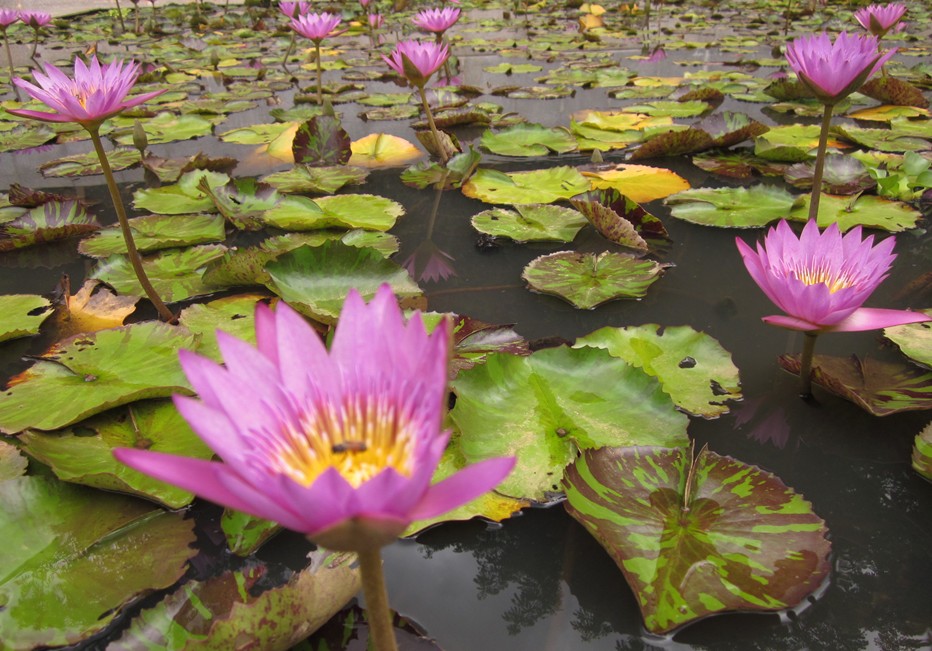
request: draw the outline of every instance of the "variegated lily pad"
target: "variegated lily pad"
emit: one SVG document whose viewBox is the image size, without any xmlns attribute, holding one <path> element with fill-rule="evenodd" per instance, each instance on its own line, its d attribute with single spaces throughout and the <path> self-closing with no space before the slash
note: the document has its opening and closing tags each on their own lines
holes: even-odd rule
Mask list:
<svg viewBox="0 0 932 651">
<path fill-rule="evenodd" d="M 900 350 L 913 361 L 932 370 L 932 322 L 923 322 L 888 328 L 884 329 L 884 336 L 899 346 Z M 932 317 L 932 309 L 920 310 Z"/>
</svg>

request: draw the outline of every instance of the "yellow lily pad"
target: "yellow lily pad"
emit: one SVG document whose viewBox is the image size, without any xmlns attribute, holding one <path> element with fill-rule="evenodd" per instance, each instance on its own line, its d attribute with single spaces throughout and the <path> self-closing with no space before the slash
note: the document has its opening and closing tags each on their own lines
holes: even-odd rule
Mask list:
<svg viewBox="0 0 932 651">
<path fill-rule="evenodd" d="M 352 155 L 349 161 L 349 165 L 371 168 L 391 167 L 405 165 L 424 156 L 422 151 L 411 142 L 401 137 L 383 133 L 371 134 L 353 142 L 351 146 Z"/>
<path fill-rule="evenodd" d="M 595 172 L 583 170 L 582 174 L 590 180 L 592 189 L 615 189 L 622 194 L 639 203 L 644 203 L 663 198 L 690 188 L 689 182 L 669 169 L 641 165 L 619 164 L 614 169 Z"/>
</svg>

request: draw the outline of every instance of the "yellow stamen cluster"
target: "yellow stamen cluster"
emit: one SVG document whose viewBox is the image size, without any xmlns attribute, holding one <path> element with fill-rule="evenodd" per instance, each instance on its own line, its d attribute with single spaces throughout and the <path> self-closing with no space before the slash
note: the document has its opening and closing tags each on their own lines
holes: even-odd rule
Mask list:
<svg viewBox="0 0 932 651">
<path fill-rule="evenodd" d="M 310 486 L 322 472 L 333 466 L 355 488 L 390 466 L 404 476 L 410 476 L 413 464 L 415 432 L 415 425 L 407 414 L 401 413 L 394 401 L 385 397 L 366 396 L 346 399 L 342 404 L 321 405 L 318 412 L 308 415 L 298 428 L 288 428 L 284 430 L 274 467 L 302 485 Z"/>
<path fill-rule="evenodd" d="M 828 288 L 830 293 L 834 293 L 840 290 L 854 285 L 854 280 L 845 272 L 840 273 L 838 269 L 828 268 L 823 264 L 815 267 L 797 267 L 791 270 L 795 277 L 806 285 L 825 284 Z"/>
</svg>

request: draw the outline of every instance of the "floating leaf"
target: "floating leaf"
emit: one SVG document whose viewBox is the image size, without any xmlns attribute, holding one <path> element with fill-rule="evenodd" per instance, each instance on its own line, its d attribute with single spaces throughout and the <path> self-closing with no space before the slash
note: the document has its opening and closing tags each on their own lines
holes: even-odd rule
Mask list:
<svg viewBox="0 0 932 651">
<path fill-rule="evenodd" d="M 366 168 L 376 168 L 400 166 L 422 157 L 423 152 L 407 140 L 397 136 L 381 133 L 373 133 L 353 142 L 351 146 L 352 155 L 348 163 Z"/>
<path fill-rule="evenodd" d="M 37 334 L 41 325 L 52 312 L 50 301 L 42 296 L 17 294 L 19 295 L 0 295 L 0 342 Z"/>
<path fill-rule="evenodd" d="M 293 140 L 292 151 L 295 163 L 313 166 L 329 166 L 346 164 L 350 157 L 350 139 L 338 118 L 325 115 L 319 115 L 299 126 Z"/>
<path fill-rule="evenodd" d="M 906 152 L 910 151 L 917 152 L 932 149 L 932 142 L 923 138 L 907 135 L 893 129 L 882 129 L 862 128 L 848 125 L 836 127 L 838 132 L 848 139 L 864 147 L 886 152 Z"/>
<path fill-rule="evenodd" d="M 798 604 L 821 585 L 830 571 L 829 555 L 831 547 L 824 522 L 812 510 L 812 505 L 773 475 L 758 468 L 703 449 L 692 463 L 685 449 L 603 447 L 599 450 L 587 450 L 566 472 L 567 511 L 587 529 L 612 556 L 638 600 L 647 630 L 660 636 L 705 616 L 732 611 L 770 612 L 785 610 Z"/>
<path fill-rule="evenodd" d="M 483 362 L 491 353 L 506 353 L 514 355 L 525 355 L 530 354 L 528 342 L 509 326 L 487 324 L 469 317 L 459 316 L 453 320 L 453 347 L 450 370 L 452 376 Z M 426 322 L 429 315 L 425 315 Z"/>
<path fill-rule="evenodd" d="M 87 213 L 83 205 L 77 201 L 69 200 L 64 202 L 52 201 L 31 209 L 9 221 L 0 223 L 0 252 L 13 250 L 34 245 L 38 243 L 50 242 L 88 233 L 99 229 L 100 225 L 93 216 Z"/>
<path fill-rule="evenodd" d="M 822 181 L 822 191 L 831 194 L 841 194 L 846 195 L 857 194 L 876 187 L 877 182 L 871 178 L 867 168 L 862 162 L 850 156 L 840 155 L 830 155 L 825 157 Z M 814 162 L 803 162 L 792 165 L 785 170 L 784 179 L 794 187 L 811 191 L 815 167 Z"/>
<path fill-rule="evenodd" d="M 496 208 L 478 213 L 472 217 L 471 222 L 476 231 L 498 237 L 507 237 L 519 242 L 530 241 L 550 241 L 571 242 L 586 223 L 586 219 L 579 211 L 562 207 L 540 204 L 514 205 L 515 210 Z"/>
<path fill-rule="evenodd" d="M 564 128 L 558 127 L 549 128 L 541 125 L 528 123 L 516 125 L 496 132 L 488 130 L 483 133 L 480 141 L 482 146 L 493 153 L 506 156 L 518 156 L 523 157 L 542 156 L 552 153 L 563 153 L 574 151 L 577 147 L 576 140 L 569 131 Z"/>
<path fill-rule="evenodd" d="M 929 101 L 924 96 L 922 90 L 906 81 L 885 74 L 876 76 L 863 84 L 857 91 L 862 94 L 887 104 L 902 106 L 915 107 L 922 109 L 929 109 Z"/>
<path fill-rule="evenodd" d="M 671 156 L 699 152 L 713 147 L 726 148 L 766 132 L 770 128 L 744 114 L 726 111 L 709 117 L 685 130 L 663 133 L 651 138 L 632 153 L 630 160 L 637 160 L 658 156 Z"/>
<path fill-rule="evenodd" d="M 922 476 L 928 480 L 932 481 L 932 425 L 928 425 L 915 437 L 912 458 L 912 467 Z"/>
<path fill-rule="evenodd" d="M 6 442 L 0 441 L 0 483 L 19 477 L 25 474 L 28 465 L 28 461 L 26 457 L 22 455 L 16 447 Z"/>
<path fill-rule="evenodd" d="M 768 131 L 755 139 L 755 155 L 768 160 L 788 162 L 799 162 L 814 158 L 818 147 L 821 128 L 817 125 L 797 125 L 773 127 Z M 830 137 L 828 141 L 828 147 L 837 149 L 843 147 L 843 143 Z"/>
<path fill-rule="evenodd" d="M 908 364 L 884 362 L 868 358 L 862 359 L 854 355 L 847 357 L 839 357 L 815 355 L 812 364 L 812 381 L 831 393 L 854 403 L 874 416 L 885 416 L 903 411 L 932 409 L 932 372 Z M 800 371 L 799 355 L 783 355 L 778 358 L 780 366 L 797 375 Z"/>
<path fill-rule="evenodd" d="M 259 124 L 230 130 L 219 135 L 220 141 L 238 144 L 251 145 L 269 144 L 281 137 L 292 140 L 299 126 L 298 122 L 281 122 L 269 124 Z"/>
<path fill-rule="evenodd" d="M 158 322 L 144 322 L 114 329 L 76 335 L 57 343 L 35 361 L 32 366 L 9 381 L 7 390 L 0 396 L 0 432 L 12 434 L 31 428 L 46 430 L 60 429 L 107 409 L 145 398 L 166 397 L 178 392 L 189 393 L 188 384 L 176 357 L 181 348 L 196 348 L 196 338 L 187 331 Z"/>
<path fill-rule="evenodd" d="M 320 194 L 332 194 L 349 184 L 360 184 L 365 181 L 369 173 L 366 169 L 353 166 L 341 165 L 318 167 L 296 166 L 290 170 L 270 174 L 263 177 L 259 180 L 285 193 L 297 193 L 308 192 Z"/>
<path fill-rule="evenodd" d="M 302 231 L 336 227 L 349 229 L 358 228 L 385 231 L 393 227 L 397 219 L 404 214 L 404 208 L 398 203 L 383 196 L 358 194 L 346 194 L 321 197 L 313 200 L 305 197 L 293 196 L 282 199 L 276 206 L 265 213 L 263 219 L 267 225 L 285 230 Z"/>
<path fill-rule="evenodd" d="M 884 328 L 884 336 L 898 346 L 904 355 L 922 366 L 932 369 L 932 323 L 925 322 L 893 327 Z M 927 315 L 932 316 L 932 309 L 920 310 Z"/>
<path fill-rule="evenodd" d="M 227 221 L 235 227 L 242 230 L 260 230 L 263 226 L 263 217 L 265 212 L 275 207 L 282 198 L 274 188 L 250 178 L 236 179 L 225 185 L 212 188 L 206 179 L 201 181 L 199 188 L 210 197 L 216 208 Z"/>
<path fill-rule="evenodd" d="M 481 154 L 474 149 L 470 148 L 465 152 L 458 154 L 449 159 L 445 166 L 433 161 L 424 161 L 406 169 L 400 176 L 401 181 L 409 186 L 421 189 L 431 186 L 440 187 L 447 189 L 459 188 L 473 174 L 481 159 Z"/>
<path fill-rule="evenodd" d="M 633 224 L 610 207 L 596 201 L 572 200 L 573 206 L 586 217 L 586 218 L 603 237 L 617 244 L 641 251 L 648 251 L 648 244 L 637 232 Z M 638 204 L 628 199 L 636 208 L 641 208 Z"/>
<path fill-rule="evenodd" d="M 611 300 L 622 298 L 639 298 L 645 295 L 650 285 L 657 280 L 666 265 L 647 260 L 643 260 L 629 254 L 605 252 L 599 254 L 565 251 L 538 257 L 527 265 L 522 276 L 532 290 L 560 297 L 580 309 L 591 309 Z"/>
<path fill-rule="evenodd" d="M 713 108 L 711 104 L 701 101 L 687 101 L 683 102 L 673 101 L 656 101 L 639 105 L 626 107 L 626 111 L 641 113 L 658 117 L 674 117 L 678 118 L 693 117 L 700 115 Z"/>
<path fill-rule="evenodd" d="M 87 153 L 63 157 L 39 165 L 39 171 L 46 177 L 71 177 L 102 174 L 102 169 L 96 152 L 92 151 Z M 130 148 L 117 148 L 107 152 L 108 163 L 113 171 L 123 170 L 140 164 L 140 155 L 137 150 Z"/>
<path fill-rule="evenodd" d="M 4 649 L 24 649 L 75 644 L 104 629 L 133 600 L 151 590 L 167 588 L 184 574 L 187 560 L 197 552 L 188 546 L 194 542 L 193 521 L 156 509 L 141 501 L 82 488 L 40 476 L 23 476 L 0 483 L 0 499 L 5 507 L 0 512 L 0 533 L 7 547 L 0 559 L 0 600 L 5 606 L 0 612 Z"/>
<path fill-rule="evenodd" d="M 872 195 L 863 195 L 852 197 L 822 194 L 819 205 L 817 220 L 820 227 L 824 228 L 836 222 L 843 233 L 858 225 L 887 230 L 891 232 L 900 232 L 914 227 L 922 215 L 907 204 Z M 804 221 L 808 220 L 810 195 L 805 195 L 798 199 L 789 215 L 790 219 Z"/>
<path fill-rule="evenodd" d="M 909 106 L 885 105 L 879 105 L 847 113 L 845 117 L 861 120 L 884 122 L 888 123 L 897 118 L 903 118 L 930 117 L 929 109 L 922 109 Z"/>
<path fill-rule="evenodd" d="M 683 191 L 690 187 L 688 181 L 668 169 L 641 165 L 617 164 L 614 169 L 595 171 L 584 171 L 583 175 L 589 179 L 592 189 L 614 189 L 637 203 L 645 203 Z"/>
<path fill-rule="evenodd" d="M 399 298 L 411 298 L 420 296 L 421 292 L 404 268 L 385 258 L 374 250 L 349 246 L 340 242 L 328 242 L 319 247 L 304 246 L 282 255 L 265 266 L 270 278 L 268 287 L 294 307 L 308 316 L 325 323 L 334 323 L 350 289 L 355 289 L 367 300 L 372 298 L 381 284 L 388 283 Z"/>
<path fill-rule="evenodd" d="M 202 245 L 184 249 L 168 249 L 143 259 L 142 264 L 152 285 L 165 302 L 174 302 L 209 293 L 213 291 L 204 284 L 201 278 L 201 274 L 208 263 L 224 255 L 226 247 L 219 245 Z M 127 258 L 121 255 L 116 255 L 101 260 L 90 277 L 102 280 L 121 293 L 142 296 L 144 292 Z"/>
<path fill-rule="evenodd" d="M 795 197 L 784 189 L 771 186 L 755 185 L 748 188 L 700 188 L 689 190 L 667 198 L 665 204 L 672 205 L 671 216 L 693 223 L 711 226 L 742 228 L 762 227 L 775 220 L 788 218 L 794 205 Z"/>
<path fill-rule="evenodd" d="M 675 404 L 689 413 L 707 418 L 715 418 L 730 411 L 726 401 L 741 399 L 738 369 L 732 361 L 729 353 L 713 338 L 688 326 L 669 327 L 648 324 L 621 328 L 606 327 L 576 340 L 574 347 L 587 346 L 606 349 L 609 353 L 659 379 L 664 391 L 670 395 Z"/>
<path fill-rule="evenodd" d="M 176 184 L 164 186 L 157 188 L 146 188 L 138 190 L 134 193 L 133 207 L 161 214 L 183 214 L 196 213 L 215 210 L 214 202 L 202 188 L 202 182 L 207 184 L 212 189 L 226 185 L 231 180 L 228 175 L 204 170 L 196 170 L 184 174 Z"/>
<path fill-rule="evenodd" d="M 177 115 L 163 111 L 152 118 L 141 121 L 150 145 L 168 143 L 206 136 L 212 133 L 214 122 L 196 115 Z M 129 123 L 115 139 L 118 144 L 127 146 L 133 145 L 132 118 L 116 118 L 115 122 L 125 120 Z"/>
<path fill-rule="evenodd" d="M 83 332 L 94 332 L 124 325 L 124 319 L 135 311 L 135 306 L 139 299 L 135 296 L 118 296 L 100 282 L 92 279 L 87 279 L 75 295 L 70 296 L 70 281 L 65 282 L 65 293 L 62 304 L 58 306 L 56 317 L 59 338 Z"/>
<path fill-rule="evenodd" d="M 493 204 L 511 204 L 552 203 L 560 199 L 568 199 L 589 189 L 589 182 L 573 167 L 560 166 L 547 169 L 507 173 L 480 167 L 462 187 L 463 195 Z"/>
<path fill-rule="evenodd" d="M 45 125 L 32 125 L 28 126 L 17 126 L 9 130 L 0 131 L 0 152 L 6 152 L 27 149 L 40 146 L 48 142 L 56 137 L 56 131 Z"/>
<path fill-rule="evenodd" d="M 225 508 L 221 517 L 221 527 L 227 540 L 227 544 L 231 552 L 240 556 L 249 556 L 275 535 L 281 531 L 282 526 L 274 522 L 246 514 L 229 508 Z"/>
<path fill-rule="evenodd" d="M 18 437 L 23 449 L 32 457 L 49 466 L 59 479 L 106 490 L 131 493 L 154 500 L 172 509 L 179 509 L 194 500 L 194 494 L 134 470 L 116 460 L 112 451 L 118 447 L 131 447 L 202 459 L 210 459 L 214 453 L 191 429 L 171 401 L 152 401 L 140 402 L 99 415 L 69 429 L 55 432 L 41 432 L 29 429 Z"/>
<path fill-rule="evenodd" d="M 686 445 L 687 417 L 676 410 L 656 380 L 604 351 L 592 348 L 574 349 L 562 347 L 540 350 L 529 356 L 490 355 L 485 363 L 460 373 L 452 383 L 457 400 L 449 416 L 460 434 L 459 445 L 468 463 L 491 457 L 515 455 L 518 465 L 496 490 L 501 494 L 543 502 L 551 501 L 560 491 L 559 481 L 564 467 L 573 462 L 580 450 L 615 445 Z"/>
<path fill-rule="evenodd" d="M 148 215 L 132 218 L 128 220 L 137 249 L 141 252 L 148 252 L 167 248 L 188 246 L 205 243 L 222 242 L 225 237 L 224 220 L 220 215 Z M 127 249 L 120 227 L 112 227 L 103 230 L 91 237 L 81 241 L 78 246 L 79 253 L 93 257 L 105 257 L 115 254 L 125 254 Z"/>
<path fill-rule="evenodd" d="M 191 156 L 178 158 L 163 158 L 148 154 L 142 159 L 142 165 L 149 171 L 156 175 L 162 183 L 176 183 L 182 175 L 195 170 L 204 170 L 227 174 L 231 173 L 238 163 L 238 159 L 227 157 L 221 157 L 211 158 L 199 152 Z"/>
<path fill-rule="evenodd" d="M 691 157 L 693 164 L 703 170 L 731 178 L 744 179 L 751 178 L 755 172 L 765 175 L 774 176 L 782 175 L 788 164 L 770 161 L 752 155 L 746 151 L 730 151 L 728 152 L 708 152 Z"/>
</svg>

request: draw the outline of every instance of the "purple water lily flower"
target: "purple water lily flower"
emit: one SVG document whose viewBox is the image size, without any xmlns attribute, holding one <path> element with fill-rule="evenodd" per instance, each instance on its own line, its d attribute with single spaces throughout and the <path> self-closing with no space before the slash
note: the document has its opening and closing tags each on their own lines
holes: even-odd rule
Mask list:
<svg viewBox="0 0 932 651">
<path fill-rule="evenodd" d="M 815 35 L 799 37 L 787 45 L 786 58 L 797 75 L 824 104 L 833 105 L 857 90 L 866 80 L 883 66 L 896 52 L 895 48 L 883 53 L 879 53 L 877 38 L 873 36 L 851 35 L 841 32 L 833 42 L 825 32 Z"/>
<path fill-rule="evenodd" d="M 166 89 L 145 93 L 126 99 L 126 95 L 132 88 L 139 73 L 139 65 L 133 61 L 126 64 L 118 59 L 108 64 L 101 64 L 94 55 L 89 65 L 79 58 L 75 58 L 73 79 L 52 64 L 43 64 L 44 73 L 34 72 L 33 77 L 37 85 L 16 77 L 13 82 L 34 98 L 44 103 L 57 112 L 53 113 L 22 109 L 6 109 L 10 114 L 50 122 L 76 122 L 87 128 L 99 126 L 104 120 L 126 109 L 143 103 L 167 91 Z"/>
<path fill-rule="evenodd" d="M 422 30 L 434 33 L 442 34 L 450 28 L 458 21 L 461 12 L 459 8 L 447 7 L 439 9 L 428 9 L 420 11 L 411 19 Z"/>
<path fill-rule="evenodd" d="M 787 314 L 763 317 L 764 322 L 789 329 L 816 333 L 834 331 L 862 331 L 931 320 L 926 314 L 905 310 L 866 308 L 860 307 L 886 276 L 895 256 L 892 252 L 896 239 L 890 236 L 874 246 L 872 235 L 862 240 L 860 226 L 843 235 L 834 223 L 821 234 L 815 221 L 808 221 L 798 239 L 786 221 L 782 221 L 766 234 L 763 245 L 758 244 L 755 251 L 739 238 L 736 242 L 746 267 L 754 280 L 772 302 Z"/>
<path fill-rule="evenodd" d="M 368 23 L 371 29 L 380 29 L 384 24 L 384 15 L 377 13 L 373 14 L 368 14 Z"/>
<path fill-rule="evenodd" d="M 293 2 L 289 1 L 284 1 L 279 3 L 279 10 L 290 19 L 308 13 L 309 9 L 309 3 L 302 1 Z"/>
<path fill-rule="evenodd" d="M 331 549 L 355 550 L 360 546 L 384 545 L 396 538 L 413 520 L 436 516 L 492 490 L 513 469 L 514 458 L 497 458 L 479 462 L 432 486 L 431 480 L 450 435 L 440 429 L 445 403 L 449 324 L 444 322 L 428 335 L 417 313 L 406 322 L 390 287 L 382 286 L 368 306 L 354 290 L 344 304 L 329 353 L 314 330 L 300 315 L 281 302 L 275 311 L 259 304 L 256 314 L 257 348 L 219 331 L 218 339 L 225 367 L 187 351 L 181 353 L 181 364 L 201 400 L 175 396 L 176 406 L 193 428 L 224 461 L 219 463 L 126 448 L 113 452 L 122 463 L 223 505 L 280 523 Z"/>
<path fill-rule="evenodd" d="M 381 56 L 389 66 L 400 75 L 406 77 L 409 81 L 417 86 L 422 87 L 427 81 L 443 64 L 449 56 L 449 49 L 445 44 L 410 40 L 397 43 L 390 56 Z M 411 65 L 405 66 L 405 58 Z"/>
<path fill-rule="evenodd" d="M 318 44 L 325 38 L 335 34 L 335 30 L 341 21 L 339 16 L 326 12 L 319 13 L 308 13 L 292 18 L 291 25 L 296 32 Z"/>
<path fill-rule="evenodd" d="M 902 18 L 907 13 L 907 6 L 902 3 L 895 2 L 887 5 L 872 4 L 855 12 L 854 16 L 859 23 L 874 36 L 880 38 L 899 25 Z"/>
<path fill-rule="evenodd" d="M 4 30 L 12 24 L 20 20 L 20 12 L 16 10 L 3 8 L 5 9 L 0 9 L 0 29 Z"/>
<path fill-rule="evenodd" d="M 51 23 L 52 17 L 49 13 L 38 11 L 21 11 L 19 18 L 25 24 L 37 30 Z"/>
</svg>

